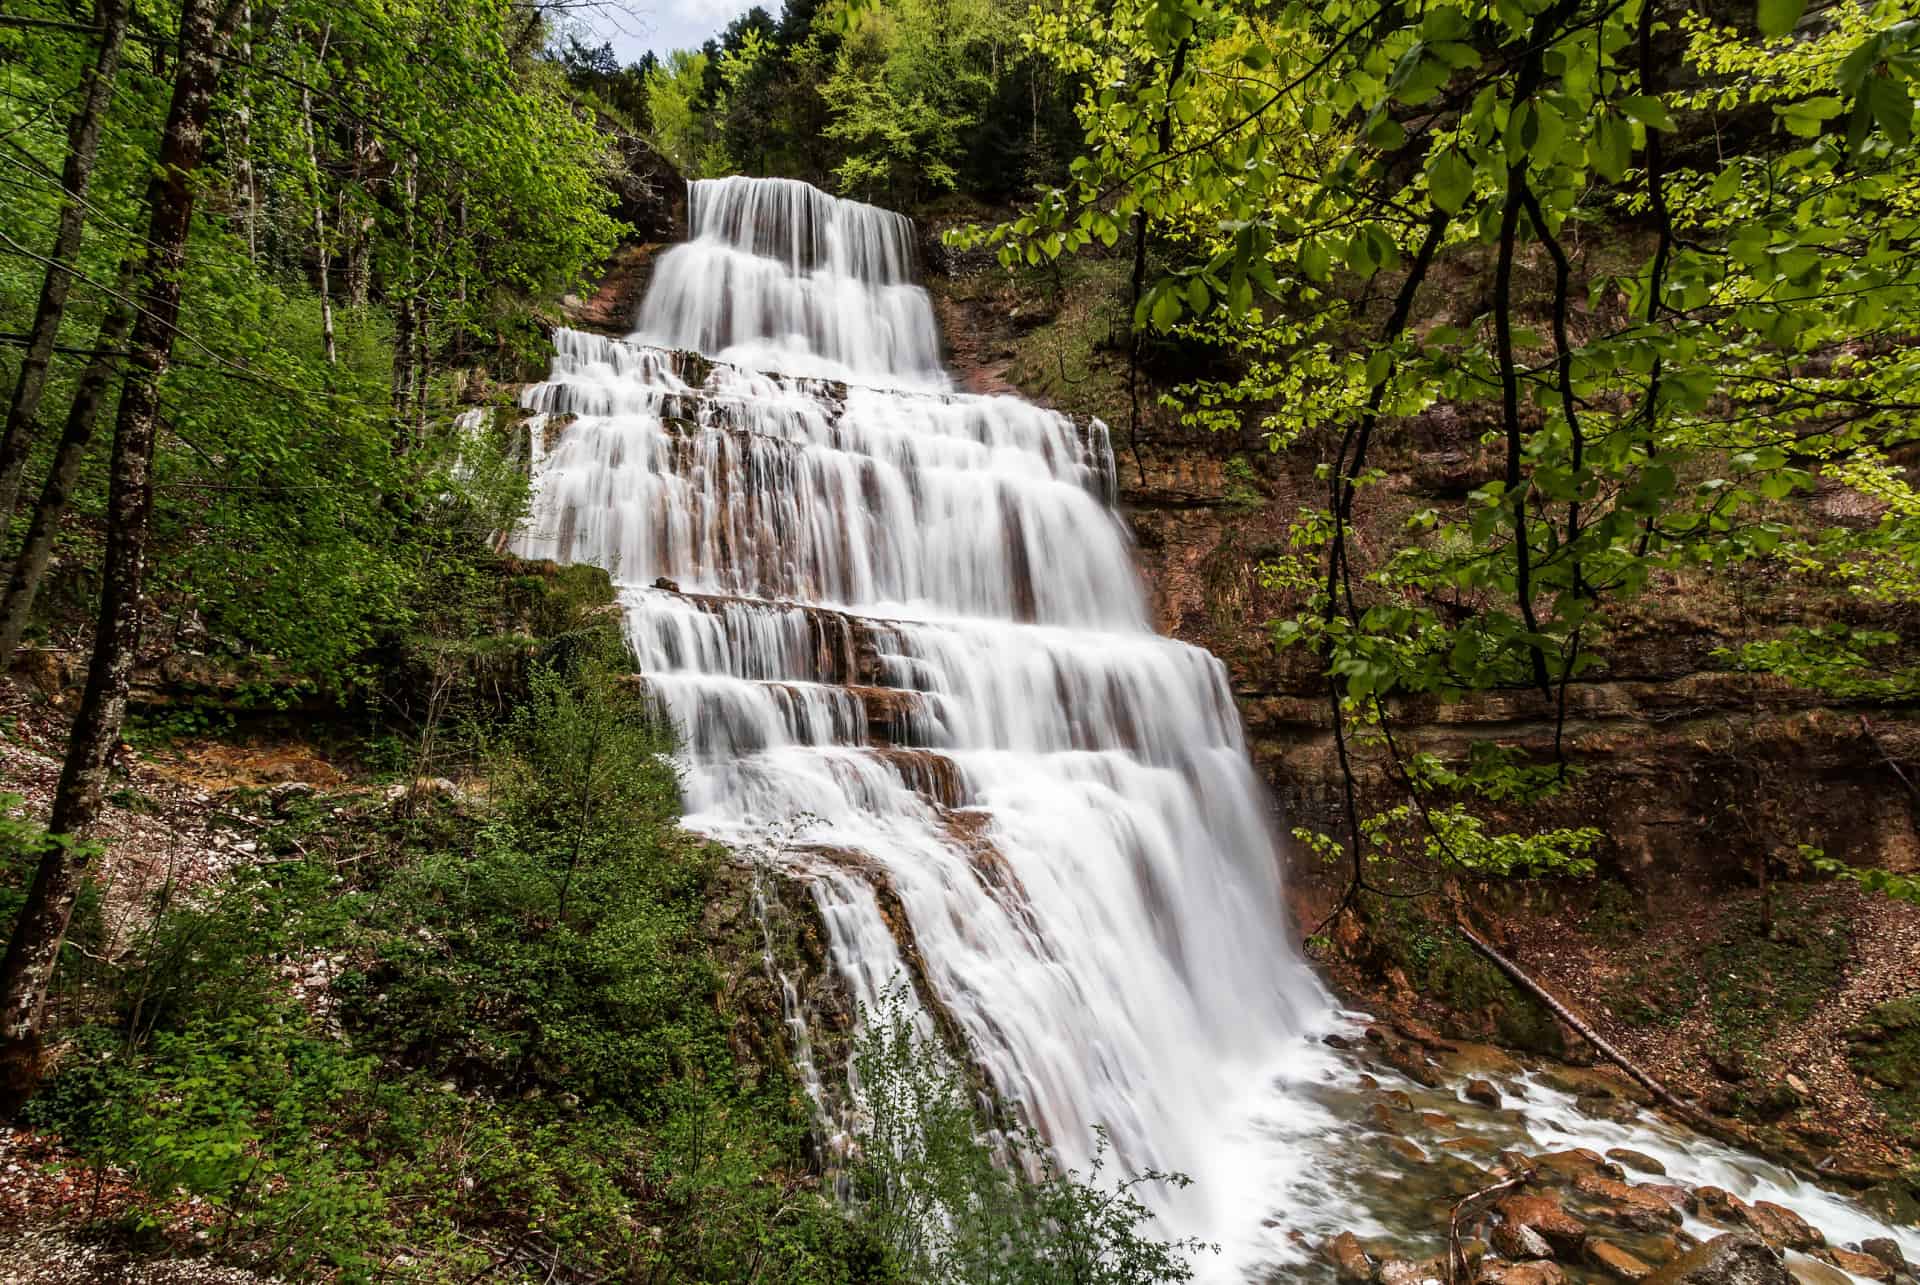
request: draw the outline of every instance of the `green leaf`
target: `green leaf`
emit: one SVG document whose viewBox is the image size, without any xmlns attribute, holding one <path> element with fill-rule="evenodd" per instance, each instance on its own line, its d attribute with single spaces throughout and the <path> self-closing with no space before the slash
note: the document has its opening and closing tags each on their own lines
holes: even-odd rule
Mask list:
<svg viewBox="0 0 1920 1285">
<path fill-rule="evenodd" d="M 1632 130 L 1622 117 L 1608 113 L 1598 117 L 1588 141 L 1589 160 L 1595 170 L 1610 182 L 1619 182 L 1624 176 L 1630 162 L 1632 151 Z"/>
<path fill-rule="evenodd" d="M 1627 95 L 1618 99 L 1618 106 L 1632 119 L 1648 127 L 1668 131 L 1675 130 L 1675 123 L 1667 107 L 1659 98 L 1648 95 Z"/>
<path fill-rule="evenodd" d="M 1450 147 L 1435 152 L 1426 171 L 1434 205 L 1447 213 L 1458 212 L 1472 191 L 1475 170 L 1472 164 L 1458 151 Z"/>
<path fill-rule="evenodd" d="M 1806 0 L 1758 0 L 1756 18 L 1760 32 L 1766 36 L 1780 36 L 1792 31 L 1804 12 Z"/>
</svg>

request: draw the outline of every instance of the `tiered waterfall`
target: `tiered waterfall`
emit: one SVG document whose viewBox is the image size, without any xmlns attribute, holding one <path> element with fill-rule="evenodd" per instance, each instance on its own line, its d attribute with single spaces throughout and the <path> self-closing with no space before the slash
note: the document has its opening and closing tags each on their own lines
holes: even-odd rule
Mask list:
<svg viewBox="0 0 1920 1285">
<path fill-rule="evenodd" d="M 745 843 L 797 825 L 783 858 L 810 885 L 832 935 L 833 961 L 859 998 L 874 1002 L 912 957 L 924 983 L 965 1034 L 973 1057 L 1071 1166 L 1085 1165 L 1103 1126 L 1120 1168 L 1183 1171 L 1194 1186 L 1156 1194 L 1170 1231 L 1226 1242 L 1223 1260 L 1258 1255 L 1259 1222 L 1293 1176 L 1273 1136 L 1274 1074 L 1328 1001 L 1289 943 L 1270 806 L 1249 764 L 1223 666 L 1210 654 L 1152 633 L 1125 530 L 1111 507 L 1113 464 L 1105 431 L 1016 400 L 950 392 L 928 295 L 912 280 L 912 227 L 903 217 L 785 180 L 724 179 L 691 186 L 691 240 L 660 258 L 634 334 L 625 343 L 562 330 L 551 378 L 528 393 L 527 406 L 566 425 L 543 454 L 523 554 L 601 564 L 622 584 L 630 638 L 646 683 L 683 730 L 688 824 Z M 905 915 L 908 949 L 880 910 L 892 898 Z"/>
</svg>

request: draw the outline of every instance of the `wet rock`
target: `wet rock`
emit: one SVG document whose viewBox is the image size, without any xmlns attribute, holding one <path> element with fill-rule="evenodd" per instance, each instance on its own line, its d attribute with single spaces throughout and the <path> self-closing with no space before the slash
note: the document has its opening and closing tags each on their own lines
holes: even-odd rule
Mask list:
<svg viewBox="0 0 1920 1285">
<path fill-rule="evenodd" d="M 1616 1179 L 1624 1178 L 1624 1172 L 1620 1167 L 1609 1162 L 1598 1153 L 1586 1148 L 1576 1148 L 1569 1150 L 1544 1154 L 1534 1159 L 1534 1165 L 1552 1180 L 1571 1182 L 1584 1175 L 1602 1175 Z"/>
<path fill-rule="evenodd" d="M 1433 1066 L 1423 1052 L 1410 1044 L 1394 1044 L 1384 1048 L 1382 1054 L 1385 1061 L 1408 1078 L 1425 1087 L 1438 1089 L 1444 1085 L 1444 1079 L 1438 1069 Z"/>
<path fill-rule="evenodd" d="M 1694 1194 L 1696 1198 L 1698 1212 L 1704 1217 L 1729 1225 L 1740 1225 L 1746 1223 L 1745 1211 L 1749 1208 L 1744 1200 L 1721 1188 L 1709 1185 L 1696 1188 Z"/>
<path fill-rule="evenodd" d="M 1593 1238 L 1586 1243 L 1584 1250 L 1586 1261 L 1610 1277 L 1622 1281 L 1637 1282 L 1650 1275 L 1653 1270 L 1649 1265 L 1617 1244 L 1603 1239 Z"/>
<path fill-rule="evenodd" d="M 1790 1276 L 1800 1285 L 1852 1285 L 1852 1279 L 1839 1268 L 1801 1253 L 1793 1252 L 1785 1255 L 1785 1266 Z"/>
<path fill-rule="evenodd" d="M 1397 1133 L 1399 1128 L 1396 1114 L 1387 1104 L 1376 1102 L 1369 1106 L 1367 1114 L 1369 1122 L 1376 1128 L 1391 1133 Z"/>
<path fill-rule="evenodd" d="M 1780 1253 L 1755 1236 L 1743 1233 L 1727 1233 L 1689 1251 L 1661 1267 L 1645 1279 L 1648 1285 L 1793 1285 Z"/>
<path fill-rule="evenodd" d="M 1894 1268 L 1873 1255 L 1835 1247 L 1826 1252 L 1835 1266 L 1852 1275 L 1874 1281 L 1891 1282 L 1896 1274 Z"/>
<path fill-rule="evenodd" d="M 1488 1259 L 1481 1264 L 1475 1279 L 1477 1285 L 1565 1285 L 1567 1275 L 1558 1264 L 1546 1259 L 1522 1262 L 1506 1262 L 1496 1259 Z"/>
<path fill-rule="evenodd" d="M 1490 1238 L 1493 1249 L 1503 1257 L 1522 1260 L 1527 1259 L 1552 1258 L 1553 1248 L 1539 1232 L 1524 1224 L 1509 1221 L 1501 1223 L 1492 1229 Z"/>
<path fill-rule="evenodd" d="M 1436 1270 L 1433 1263 L 1416 1263 L 1403 1259 L 1387 1259 L 1377 1265 L 1373 1279 L 1380 1285 L 1440 1285 L 1444 1273 Z"/>
<path fill-rule="evenodd" d="M 1746 1217 L 1748 1224 L 1770 1242 L 1790 1249 L 1805 1251 L 1825 1245 L 1824 1235 L 1791 1209 L 1766 1201 L 1759 1201 L 1748 1207 Z"/>
<path fill-rule="evenodd" d="M 1587 1172 L 1576 1177 L 1573 1186 L 1576 1191 L 1600 1203 L 1602 1216 L 1618 1225 L 1646 1232 L 1663 1231 L 1682 1222 L 1682 1214 L 1662 1194 L 1606 1177 L 1596 1172 Z"/>
<path fill-rule="evenodd" d="M 1586 1237 L 1586 1228 L 1582 1221 L 1566 1211 L 1557 1199 L 1544 1195 L 1510 1195 L 1495 1204 L 1495 1210 L 1506 1222 L 1529 1227 L 1540 1234 L 1557 1253 L 1567 1254 L 1577 1253 Z"/>
<path fill-rule="evenodd" d="M 1658 1195 L 1677 1210 L 1687 1214 L 1695 1213 L 1699 1206 L 1699 1201 L 1692 1190 L 1676 1184 L 1649 1184 L 1639 1184 L 1640 1189 Z"/>
<path fill-rule="evenodd" d="M 1329 1047 L 1341 1050 L 1351 1049 L 1354 1045 L 1354 1041 L 1347 1037 L 1336 1033 L 1328 1033 L 1322 1037 L 1322 1042 Z"/>
<path fill-rule="evenodd" d="M 1402 1112 L 1412 1112 L 1414 1104 L 1408 1094 L 1400 1090 L 1388 1090 L 1381 1095 L 1383 1101 Z"/>
<path fill-rule="evenodd" d="M 1897 1273 L 1906 1271 L 1908 1265 L 1900 1245 L 1890 1238 L 1873 1238 L 1861 1241 L 1858 1248 L 1861 1252 L 1878 1260 Z"/>
<path fill-rule="evenodd" d="M 1348 1285 L 1361 1285 L 1373 1278 L 1373 1266 L 1354 1233 L 1344 1232 L 1329 1241 L 1323 1248 L 1324 1255 L 1333 1265 L 1336 1279 Z"/>
<path fill-rule="evenodd" d="M 1472 1079 L 1467 1082 L 1464 1092 L 1468 1100 L 1490 1107 L 1498 1108 L 1501 1104 L 1501 1097 L 1497 1089 L 1486 1079 Z"/>
<path fill-rule="evenodd" d="M 1438 1130 L 1450 1129 L 1455 1123 L 1452 1117 L 1440 1112 L 1428 1111 L 1419 1112 L 1418 1118 L 1421 1124 L 1429 1129 Z"/>
<path fill-rule="evenodd" d="M 1605 1153 L 1606 1157 L 1617 1162 L 1629 1170 L 1657 1175 L 1665 1175 L 1667 1170 L 1663 1163 L 1657 1159 L 1644 1153 L 1625 1148 L 1612 1148 Z"/>
<path fill-rule="evenodd" d="M 1402 1137 L 1392 1137 L 1386 1141 L 1387 1148 L 1403 1159 L 1413 1163 L 1425 1163 L 1428 1158 L 1426 1152 L 1416 1144 Z"/>
</svg>

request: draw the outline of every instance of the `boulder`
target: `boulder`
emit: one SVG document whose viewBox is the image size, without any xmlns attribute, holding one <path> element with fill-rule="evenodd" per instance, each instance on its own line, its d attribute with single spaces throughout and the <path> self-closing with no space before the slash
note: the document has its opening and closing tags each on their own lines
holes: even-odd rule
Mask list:
<svg viewBox="0 0 1920 1285">
<path fill-rule="evenodd" d="M 1683 1214 L 1660 1193 L 1606 1177 L 1596 1172 L 1586 1172 L 1576 1177 L 1573 1184 L 1574 1190 L 1596 1202 L 1603 1217 L 1621 1226 L 1643 1231 L 1658 1232 L 1680 1224 Z"/>
<path fill-rule="evenodd" d="M 1533 1229 L 1559 1254 L 1576 1254 L 1587 1236 L 1585 1224 L 1565 1210 L 1557 1199 L 1544 1195 L 1510 1195 L 1497 1202 L 1494 1209 L 1506 1223 L 1518 1224 Z"/>
<path fill-rule="evenodd" d="M 1488 1080 L 1475 1078 L 1468 1081 L 1464 1090 L 1465 1097 L 1469 1100 L 1489 1107 L 1498 1108 L 1502 1100 L 1498 1091 Z"/>
<path fill-rule="evenodd" d="M 1827 1251 L 1832 1262 L 1838 1267 L 1854 1276 L 1881 1282 L 1892 1282 L 1895 1274 L 1894 1268 L 1873 1255 L 1856 1252 L 1842 1248 L 1833 1248 Z"/>
<path fill-rule="evenodd" d="M 1493 1228 L 1490 1239 L 1493 1249 L 1504 1257 L 1517 1260 L 1551 1258 L 1553 1254 L 1553 1248 L 1539 1232 L 1524 1224 L 1513 1222 L 1502 1222 Z"/>
<path fill-rule="evenodd" d="M 1747 1223 L 1770 1242 L 1783 1247 L 1803 1252 L 1824 1246 L 1825 1236 L 1794 1211 L 1769 1201 L 1757 1201 L 1745 1210 Z"/>
<path fill-rule="evenodd" d="M 1605 1153 L 1606 1157 L 1633 1171 L 1661 1176 L 1667 1173 L 1666 1167 L 1660 1160 L 1641 1152 L 1625 1148 L 1612 1148 Z"/>
<path fill-rule="evenodd" d="M 1676 1184 L 1638 1183 L 1639 1189 L 1658 1195 L 1676 1209 L 1686 1214 L 1694 1213 L 1699 1207 L 1699 1202 L 1692 1190 Z"/>
<path fill-rule="evenodd" d="M 1734 1232 L 1722 1235 L 1675 1258 L 1645 1278 L 1648 1285 L 1793 1285 L 1780 1253 L 1752 1234 Z"/>
<path fill-rule="evenodd" d="M 1590 1238 L 1583 1249 L 1586 1261 L 1613 1279 L 1629 1282 L 1638 1282 L 1651 1274 L 1653 1270 L 1649 1265 L 1617 1244 L 1600 1238 Z"/>
<path fill-rule="evenodd" d="M 1598 1174 L 1617 1179 L 1624 1178 L 1624 1171 L 1618 1166 L 1610 1163 L 1598 1153 L 1586 1148 L 1577 1148 L 1564 1151 L 1545 1154 L 1535 1158 L 1534 1165 L 1545 1172 L 1552 1180 L 1571 1182 L 1584 1175 Z"/>
<path fill-rule="evenodd" d="M 1907 1268 L 1907 1263 L 1900 1245 L 1890 1238 L 1873 1238 L 1861 1241 L 1858 1248 L 1861 1252 L 1878 1260 L 1889 1267 L 1896 1273 L 1904 1272 Z"/>
<path fill-rule="evenodd" d="M 1322 1251 L 1333 1265 L 1336 1279 L 1346 1285 L 1362 1285 L 1372 1279 L 1373 1267 L 1356 1236 L 1350 1232 L 1344 1232 L 1328 1241 Z"/>
</svg>

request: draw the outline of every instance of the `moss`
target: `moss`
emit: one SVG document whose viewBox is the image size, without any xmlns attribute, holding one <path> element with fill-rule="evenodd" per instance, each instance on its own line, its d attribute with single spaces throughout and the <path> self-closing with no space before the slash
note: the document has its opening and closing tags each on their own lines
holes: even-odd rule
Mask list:
<svg viewBox="0 0 1920 1285">
<path fill-rule="evenodd" d="M 1526 1051 L 1554 1055 L 1564 1053 L 1564 1039 L 1558 1023 L 1547 1010 L 1515 986 L 1467 943 L 1453 927 L 1429 920 L 1404 900 L 1371 899 L 1367 909 L 1372 940 L 1386 962 L 1401 969 L 1418 992 L 1445 1006 L 1474 1035 L 1492 1035 L 1508 1045 Z"/>
<path fill-rule="evenodd" d="M 1720 1048 L 1764 1059 L 1769 1038 L 1776 1030 L 1805 1021 L 1829 997 L 1843 978 L 1852 947 L 1852 928 L 1836 906 L 1830 889 L 1782 890 L 1771 935 L 1762 932 L 1757 905 L 1742 908 L 1703 954 L 1700 971 Z"/>
<path fill-rule="evenodd" d="M 1881 1004 L 1847 1034 L 1849 1060 L 1855 1072 L 1870 1082 L 1876 1100 L 1893 1124 L 1907 1140 L 1920 1144 L 1920 991 L 1901 999 Z"/>
</svg>

